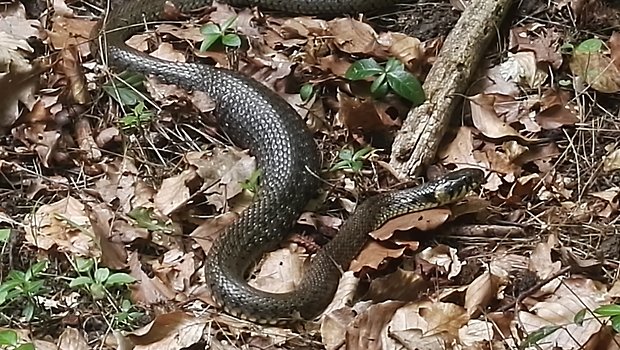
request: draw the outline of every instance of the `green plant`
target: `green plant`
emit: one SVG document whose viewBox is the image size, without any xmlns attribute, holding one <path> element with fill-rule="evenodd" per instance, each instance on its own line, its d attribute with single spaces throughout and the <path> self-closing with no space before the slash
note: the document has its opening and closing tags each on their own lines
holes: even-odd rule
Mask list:
<svg viewBox="0 0 620 350">
<path fill-rule="evenodd" d="M 35 348 L 32 343 L 25 343 L 19 339 L 18 333 L 13 330 L 8 329 L 0 331 L 0 349 L 15 350 L 34 350 Z"/>
<path fill-rule="evenodd" d="M 339 153 L 338 157 L 340 160 L 335 163 L 330 169 L 330 171 L 343 170 L 349 170 L 357 173 L 360 172 L 363 166 L 363 161 L 373 154 L 376 150 L 369 146 L 367 146 L 355 152 L 352 148 L 346 147 L 342 149 Z"/>
<path fill-rule="evenodd" d="M 131 219 L 135 220 L 135 224 L 139 227 L 144 228 L 150 231 L 155 232 L 159 232 L 170 233 L 172 232 L 169 224 L 168 224 L 162 220 L 157 218 L 154 212 L 153 208 L 140 207 L 136 207 L 127 214 Z"/>
<path fill-rule="evenodd" d="M 311 84 L 305 84 L 301 87 L 300 92 L 300 97 L 303 102 L 307 102 L 308 101 L 314 96 L 315 92 L 314 86 Z"/>
<path fill-rule="evenodd" d="M 10 228 L 6 228 L 4 229 L 0 229 L 0 242 L 3 243 L 8 242 L 9 239 L 11 234 L 11 230 Z"/>
<path fill-rule="evenodd" d="M 373 77 L 375 77 L 370 87 L 371 94 L 376 98 L 380 98 L 386 95 L 391 88 L 397 94 L 410 101 L 415 105 L 419 105 L 423 103 L 425 99 L 425 95 L 421 85 L 417 78 L 407 71 L 402 63 L 396 59 L 390 58 L 383 66 L 371 58 L 359 60 L 353 63 L 348 69 L 345 74 L 345 78 L 355 81 L 358 80 L 364 80 Z"/>
<path fill-rule="evenodd" d="M 116 328 L 133 328 L 137 322 L 140 318 L 144 317 L 144 313 L 135 310 L 135 306 L 127 299 L 123 299 L 119 308 L 119 310 L 114 317 L 114 321 Z"/>
<path fill-rule="evenodd" d="M 120 125 L 123 130 L 132 129 L 140 127 L 144 124 L 150 122 L 153 116 L 153 114 L 150 110 L 146 109 L 144 102 L 140 101 L 132 110 L 132 112 L 128 114 L 119 120 Z"/>
<path fill-rule="evenodd" d="M 202 42 L 199 50 L 203 52 L 206 51 L 213 46 L 216 42 L 220 41 L 222 45 L 227 47 L 236 48 L 241 45 L 241 38 L 234 31 L 233 25 L 237 18 L 237 16 L 233 16 L 224 22 L 221 26 L 213 23 L 209 23 L 201 27 L 200 31 L 204 38 Z"/>
<path fill-rule="evenodd" d="M 128 72 L 123 72 L 112 81 L 105 84 L 102 88 L 106 93 L 120 104 L 124 106 L 134 106 L 144 101 L 144 97 L 141 91 L 143 89 L 144 75 Z"/>
<path fill-rule="evenodd" d="M 24 272 L 15 270 L 10 271 L 5 281 L 0 286 L 0 307 L 4 307 L 14 303 L 19 303 L 23 305 L 22 311 L 22 315 L 28 321 L 32 319 L 37 305 L 36 296 L 42 295 L 45 291 L 44 284 L 44 280 L 40 278 L 41 273 L 47 269 L 48 262 L 44 260 L 36 263 Z"/>
<path fill-rule="evenodd" d="M 248 179 L 240 184 L 242 188 L 251 192 L 255 193 L 258 189 L 259 185 L 259 181 L 261 173 L 260 169 L 256 169 L 251 175 Z"/>
<path fill-rule="evenodd" d="M 111 273 L 108 268 L 97 268 L 95 262 L 92 260 L 78 258 L 76 261 L 74 266 L 77 273 L 86 274 L 72 279 L 69 285 L 72 288 L 81 288 L 89 292 L 95 300 L 100 300 L 105 298 L 108 292 L 108 289 L 114 286 L 127 285 L 136 282 L 135 278 L 125 273 Z"/>
<path fill-rule="evenodd" d="M 604 305 L 599 307 L 593 311 L 596 315 L 604 317 L 610 317 L 611 326 L 616 333 L 620 333 L 620 305 L 616 304 L 612 304 L 608 305 Z M 585 315 L 585 309 L 584 312 Z"/>
</svg>

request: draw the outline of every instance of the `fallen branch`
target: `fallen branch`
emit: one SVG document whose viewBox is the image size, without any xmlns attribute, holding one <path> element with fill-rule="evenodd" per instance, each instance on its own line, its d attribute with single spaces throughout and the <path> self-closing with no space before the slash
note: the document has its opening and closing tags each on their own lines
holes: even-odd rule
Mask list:
<svg viewBox="0 0 620 350">
<path fill-rule="evenodd" d="M 392 149 L 391 164 L 402 178 L 417 175 L 434 159 L 438 147 L 441 142 L 454 111 L 461 100 L 459 96 L 467 90 L 473 72 L 486 51 L 487 46 L 497 34 L 499 25 L 504 18 L 512 4 L 512 0 L 473 0 L 463 13 L 454 28 L 447 37 L 435 63 L 431 69 L 423 86 L 428 99 L 423 104 L 411 110 L 396 138 Z"/>
</svg>

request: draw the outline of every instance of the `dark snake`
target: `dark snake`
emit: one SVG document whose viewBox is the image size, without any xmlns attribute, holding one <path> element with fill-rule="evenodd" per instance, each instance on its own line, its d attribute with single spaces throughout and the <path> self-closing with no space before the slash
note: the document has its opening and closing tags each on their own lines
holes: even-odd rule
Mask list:
<svg viewBox="0 0 620 350">
<path fill-rule="evenodd" d="M 269 293 L 250 287 L 245 278 L 248 269 L 266 253 L 277 248 L 319 185 L 320 156 L 312 136 L 302 119 L 286 101 L 260 83 L 239 73 L 202 64 L 168 62 L 152 57 L 128 47 L 123 43 L 137 28 L 136 24 L 160 19 L 166 0 L 127 0 L 110 10 L 105 24 L 101 20 L 100 25 L 106 29 L 107 62 L 120 70 L 128 70 L 152 75 L 167 83 L 177 85 L 188 90 L 199 90 L 207 93 L 216 103 L 215 113 L 221 128 L 237 145 L 251 150 L 261 171 L 260 187 L 252 204 L 225 231 L 214 243 L 205 260 L 206 279 L 216 302 L 227 313 L 259 323 L 282 323 L 297 319 L 311 319 L 320 314 L 333 299 L 342 271 L 346 270 L 367 240 L 367 234 L 395 216 L 435 207 L 459 200 L 483 181 L 483 171 L 474 169 L 465 169 L 450 173 L 439 179 L 414 188 L 376 195 L 363 202 L 341 228 L 339 234 L 317 253 L 296 289 L 284 294 Z M 225 0 L 228 4 L 236 6 L 258 6 L 264 9 L 284 11 L 289 13 L 330 15 L 377 10 L 390 5 L 396 0 Z M 173 0 L 174 7 L 183 12 L 210 4 L 209 0 Z"/>
</svg>

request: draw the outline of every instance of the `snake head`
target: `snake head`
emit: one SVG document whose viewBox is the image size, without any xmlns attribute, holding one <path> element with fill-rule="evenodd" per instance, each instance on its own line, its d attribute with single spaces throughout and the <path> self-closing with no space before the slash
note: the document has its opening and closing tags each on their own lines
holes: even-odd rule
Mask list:
<svg viewBox="0 0 620 350">
<path fill-rule="evenodd" d="M 466 168 L 451 172 L 443 176 L 434 182 L 435 184 L 434 193 L 437 201 L 445 204 L 454 202 L 460 200 L 471 191 L 479 188 L 485 181 L 485 174 L 482 170 L 473 168 Z"/>
</svg>

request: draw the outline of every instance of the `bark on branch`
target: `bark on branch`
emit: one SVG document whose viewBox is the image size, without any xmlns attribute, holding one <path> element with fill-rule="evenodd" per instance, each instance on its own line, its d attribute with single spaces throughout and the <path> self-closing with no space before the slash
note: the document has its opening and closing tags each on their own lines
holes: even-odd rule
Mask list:
<svg viewBox="0 0 620 350">
<path fill-rule="evenodd" d="M 458 103 L 463 100 L 458 97 L 467 91 L 472 75 L 492 39 L 497 37 L 499 25 L 506 15 L 512 4 L 513 0 L 473 0 L 463 13 L 452 31 L 448 35 L 435 63 L 431 69 L 423 86 L 427 99 L 425 103 L 411 110 L 397 135 L 393 145 L 390 163 L 402 178 L 417 175 L 432 161 Z"/>
</svg>

